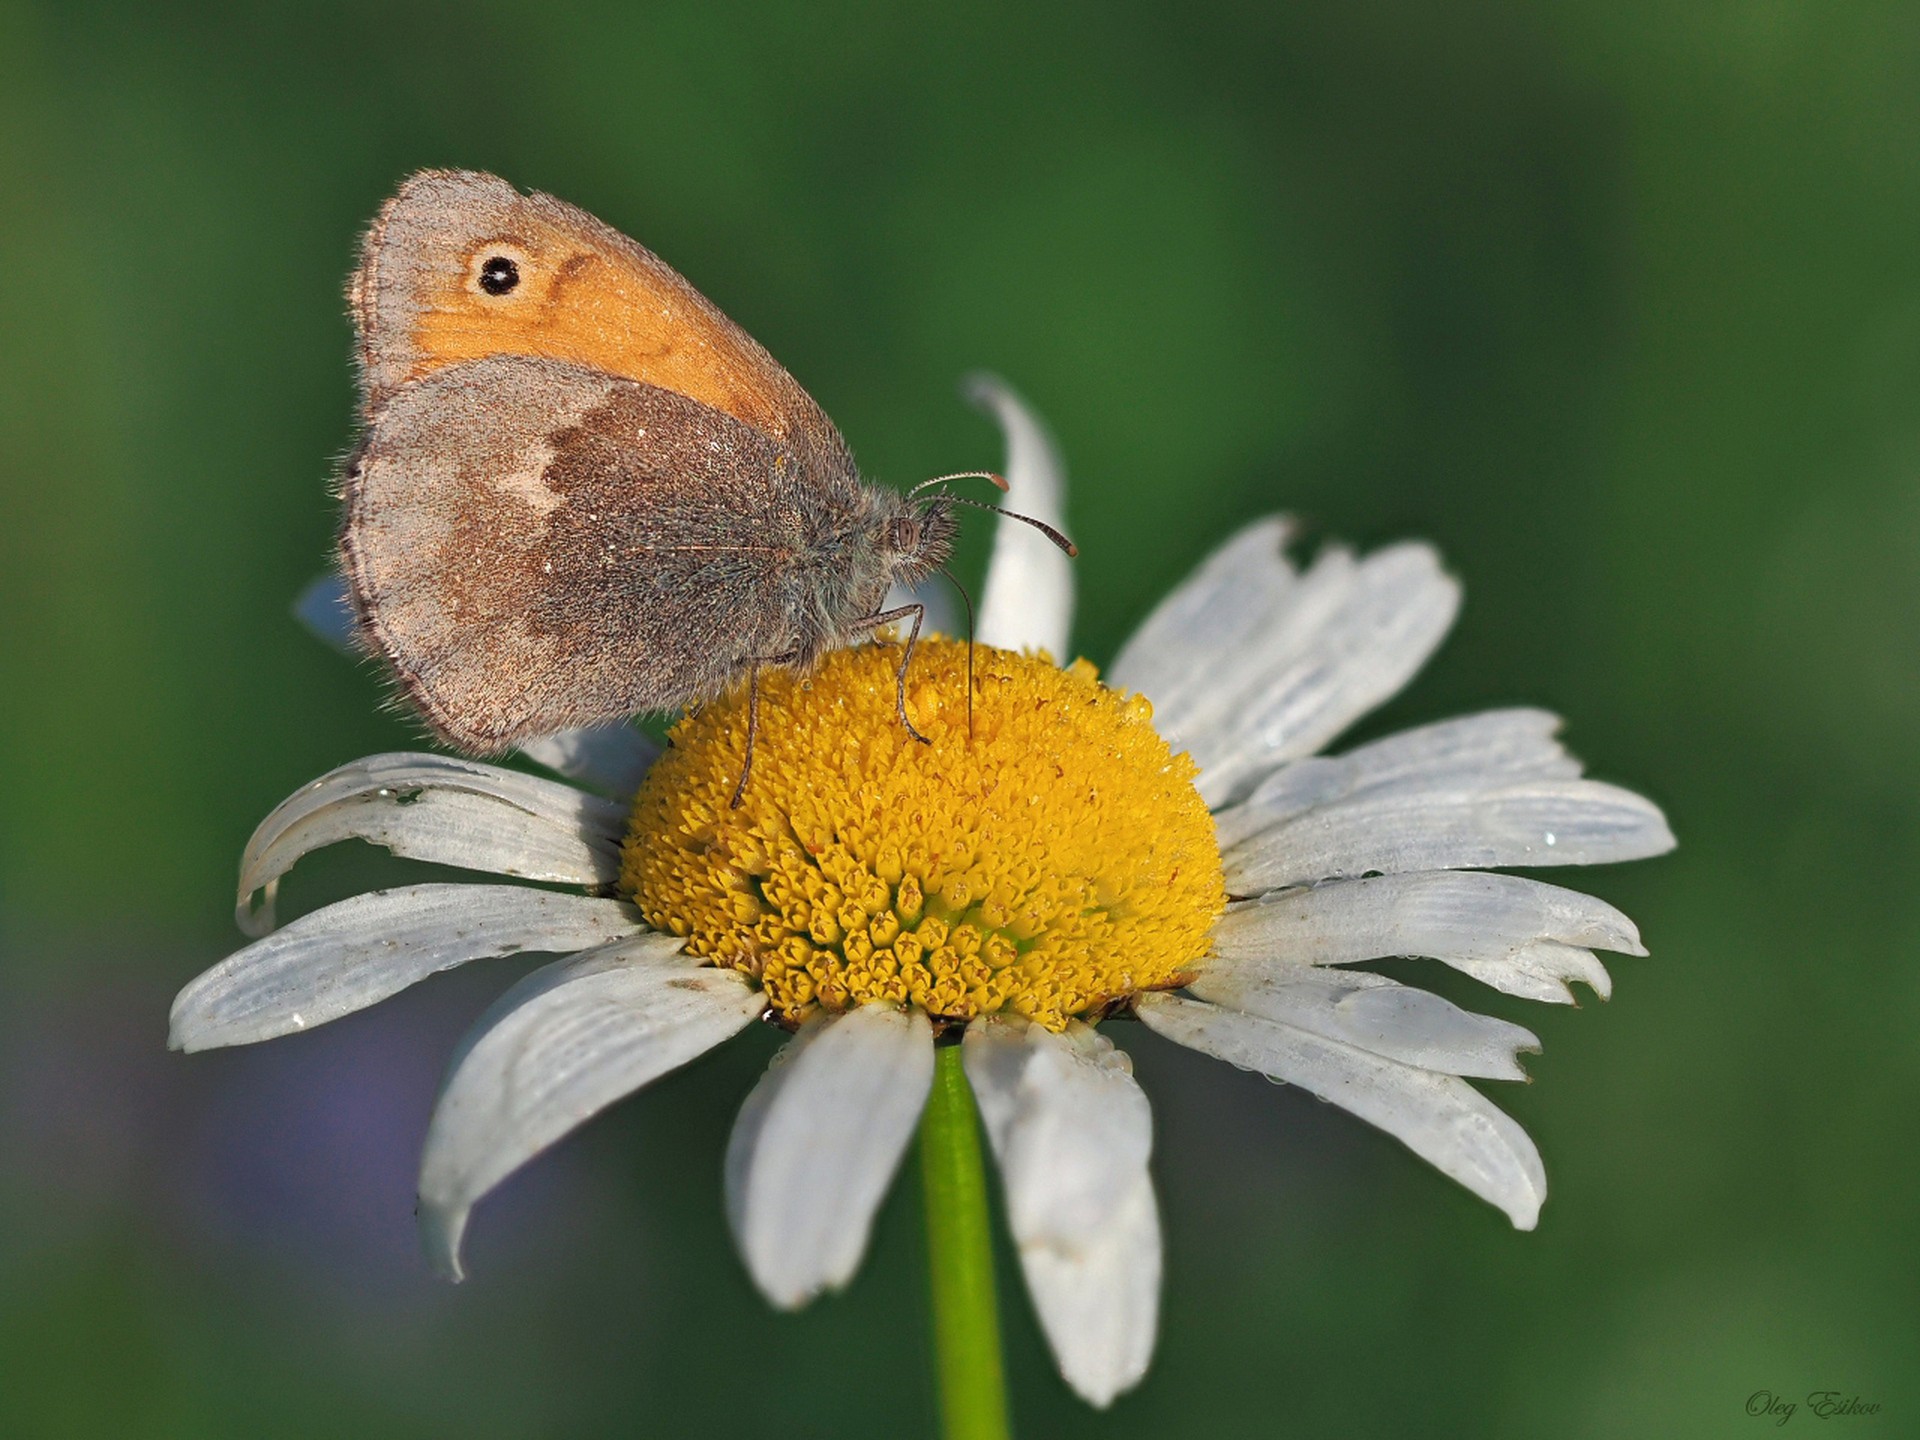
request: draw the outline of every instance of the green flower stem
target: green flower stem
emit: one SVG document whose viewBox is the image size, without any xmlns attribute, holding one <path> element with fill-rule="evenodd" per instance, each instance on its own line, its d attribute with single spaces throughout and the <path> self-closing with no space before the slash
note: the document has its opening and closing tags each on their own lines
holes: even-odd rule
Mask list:
<svg viewBox="0 0 1920 1440">
<path fill-rule="evenodd" d="M 936 1049 L 936 1071 L 919 1132 L 929 1254 L 931 1301 L 944 1440 L 1008 1440 L 1009 1430 L 998 1323 L 985 1174 L 974 1100 L 963 1069 L 960 1045 L 942 1045 Z"/>
</svg>

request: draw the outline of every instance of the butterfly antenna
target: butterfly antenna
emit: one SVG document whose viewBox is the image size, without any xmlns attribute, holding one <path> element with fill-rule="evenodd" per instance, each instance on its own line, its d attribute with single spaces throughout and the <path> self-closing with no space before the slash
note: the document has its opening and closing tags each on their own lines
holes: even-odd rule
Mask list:
<svg viewBox="0 0 1920 1440">
<path fill-rule="evenodd" d="M 974 609 L 970 595 L 960 581 L 947 568 L 943 567 L 938 572 L 943 575 L 960 595 L 967 618 L 967 715 L 969 743 L 973 737 L 974 665 Z"/>
<path fill-rule="evenodd" d="M 994 472 L 974 471 L 938 476 L 919 483 L 907 493 L 910 498 L 933 486 L 953 481 L 968 479 L 984 479 L 990 481 L 1003 493 L 1009 490 L 1008 482 L 1001 476 Z"/>
<path fill-rule="evenodd" d="M 1043 534 L 1069 557 L 1077 556 L 1077 547 L 1057 529 L 1043 521 L 984 502 L 964 497 L 947 494 L 940 497 L 944 502 L 982 509 L 1029 525 Z"/>
</svg>

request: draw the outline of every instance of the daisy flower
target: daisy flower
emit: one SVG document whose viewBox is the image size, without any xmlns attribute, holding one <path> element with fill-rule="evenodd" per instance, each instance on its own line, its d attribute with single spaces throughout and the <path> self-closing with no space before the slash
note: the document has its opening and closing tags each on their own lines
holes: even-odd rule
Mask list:
<svg viewBox="0 0 1920 1440">
<path fill-rule="evenodd" d="M 922 1135 L 930 1186 L 966 1172 L 969 1088 L 998 1168 L 1026 1285 L 1063 1377 L 1097 1406 L 1139 1381 L 1155 1343 L 1161 1260 L 1149 1102 L 1102 1022 L 1130 1015 L 1169 1040 L 1305 1089 L 1378 1127 L 1528 1230 L 1547 1191 L 1540 1156 L 1525 1132 L 1468 1080 L 1519 1080 L 1532 1033 L 1356 965 L 1391 956 L 1429 957 L 1515 997 L 1567 1004 L 1572 981 L 1610 993 L 1597 950 L 1644 955 L 1633 923 L 1604 902 L 1498 868 L 1593 864 L 1657 855 L 1675 843 L 1658 808 L 1635 794 L 1581 777 L 1549 713 L 1511 708 L 1425 725 L 1330 756 L 1320 751 L 1409 680 L 1449 630 L 1460 589 L 1421 543 L 1291 562 L 1287 521 L 1271 518 L 1238 532 L 1156 608 L 1103 676 L 1070 655 L 1071 572 L 1064 556 L 1020 524 L 997 531 L 974 653 L 937 639 L 915 652 L 907 698 L 923 747 L 898 724 L 891 642 L 836 651 L 811 676 L 764 675 L 757 752 L 742 808 L 729 808 L 746 738 L 743 700 L 726 698 L 678 722 L 663 753 L 623 726 L 543 741 L 533 756 L 584 786 L 439 754 L 386 754 L 346 764 L 291 795 L 256 830 L 241 861 L 239 923 L 261 937 L 188 984 L 172 1008 L 172 1045 L 187 1051 L 263 1040 L 334 1020 L 464 961 L 525 951 L 563 955 L 506 991 L 456 1050 L 423 1146 L 418 1213 L 432 1263 L 456 1279 L 469 1212 L 502 1179 L 598 1111 L 763 1019 L 793 1034 L 739 1111 L 724 1167 L 727 1213 L 745 1265 L 770 1302 L 789 1309 L 845 1284 L 857 1269 L 874 1215 L 927 1107 L 961 1121 Z M 340 901 L 274 928 L 276 882 L 306 852 L 351 838 L 507 882 L 413 884 Z M 1058 525 L 1064 481 L 1045 432 L 1008 390 L 981 380 L 974 394 L 1007 431 L 1013 508 Z"/>
</svg>

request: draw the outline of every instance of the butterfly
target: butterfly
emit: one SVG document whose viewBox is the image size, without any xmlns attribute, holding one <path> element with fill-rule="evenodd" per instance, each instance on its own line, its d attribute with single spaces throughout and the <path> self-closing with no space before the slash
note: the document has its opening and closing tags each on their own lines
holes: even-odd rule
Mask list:
<svg viewBox="0 0 1920 1440">
<path fill-rule="evenodd" d="M 703 703 L 768 665 L 805 669 L 824 652 L 898 621 L 911 625 L 898 674 L 900 718 L 909 730 L 904 679 L 924 607 L 884 605 L 892 585 L 913 586 L 940 568 L 952 548 L 955 504 L 998 508 L 927 486 L 969 476 L 944 476 L 905 494 L 865 483 L 840 432 L 804 389 L 751 337 L 652 252 L 576 207 L 480 172 L 430 170 L 409 176 L 371 224 L 349 287 L 361 394 L 361 438 L 343 470 L 340 560 L 364 634 L 430 728 L 451 746 L 484 756 L 569 728 Z M 1040 522 L 1019 515 L 1069 552 L 1072 544 Z M 757 710 L 749 703 L 748 765 Z"/>
</svg>

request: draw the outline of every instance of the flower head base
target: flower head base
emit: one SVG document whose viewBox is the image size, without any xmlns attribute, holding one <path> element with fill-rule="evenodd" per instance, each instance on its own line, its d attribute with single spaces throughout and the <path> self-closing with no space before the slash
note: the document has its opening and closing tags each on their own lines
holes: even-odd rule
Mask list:
<svg viewBox="0 0 1920 1440">
<path fill-rule="evenodd" d="M 652 926 L 686 937 L 688 951 L 756 977 L 771 1008 L 790 1026 L 819 1009 L 836 1014 L 869 1002 L 910 1003 L 939 1023 L 1013 1012 L 1060 1032 L 1074 1016 L 1093 1018 L 1122 998 L 1180 984 L 1204 956 L 1226 896 L 1212 818 L 1193 785 L 1194 765 L 1155 733 L 1148 701 L 1104 688 L 1084 661 L 1062 671 L 1046 657 L 975 647 L 970 721 L 966 645 L 936 638 L 915 650 L 908 699 L 914 722 L 932 744 L 918 744 L 899 722 L 896 704 L 897 645 L 867 645 L 831 654 L 808 679 L 781 672 L 762 677 L 756 758 L 740 810 L 729 808 L 745 752 L 746 698 L 737 693 L 682 721 L 636 799 L 621 880 Z"/>
</svg>

